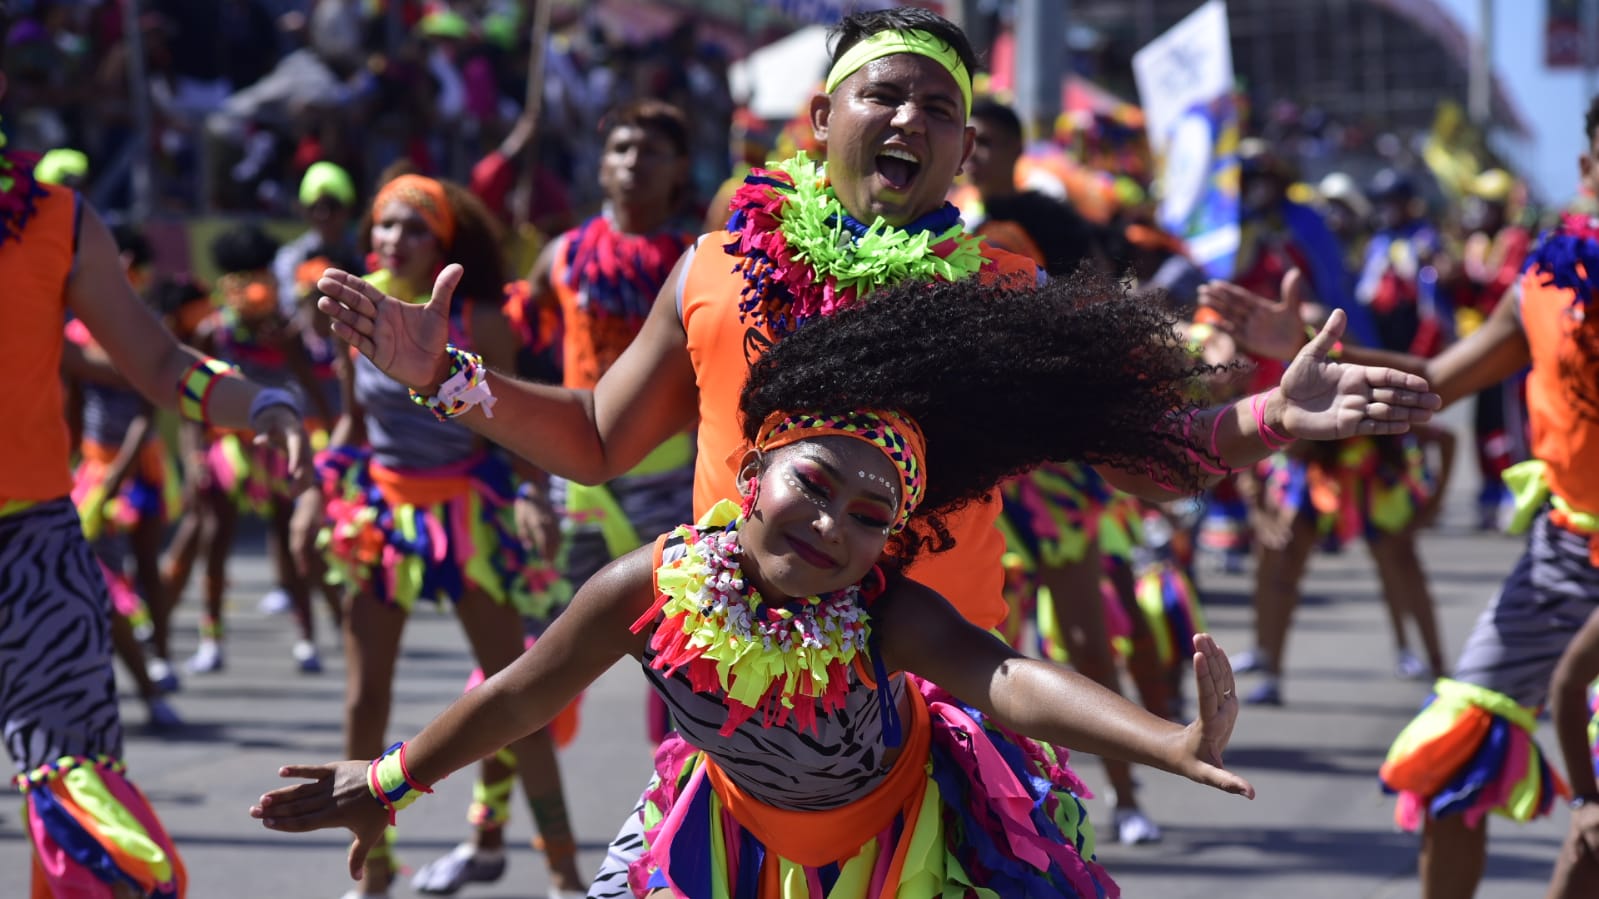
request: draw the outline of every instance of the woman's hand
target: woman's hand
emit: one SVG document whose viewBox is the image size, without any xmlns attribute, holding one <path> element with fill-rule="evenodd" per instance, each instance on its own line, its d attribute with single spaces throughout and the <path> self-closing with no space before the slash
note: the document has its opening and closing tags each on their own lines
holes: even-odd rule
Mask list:
<svg viewBox="0 0 1599 899">
<path fill-rule="evenodd" d="M 1216 328 L 1232 336 L 1243 349 L 1258 356 L 1286 361 L 1292 359 L 1305 343 L 1305 326 L 1302 309 L 1308 288 L 1303 273 L 1293 268 L 1282 280 L 1282 302 L 1270 300 L 1231 282 L 1211 281 L 1199 288 L 1199 304 L 1217 313 Z"/>
<path fill-rule="evenodd" d="M 420 306 L 385 295 L 372 284 L 352 274 L 330 268 L 316 285 L 324 295 L 318 302 L 318 308 L 331 317 L 333 333 L 368 357 L 380 370 L 402 384 L 426 395 L 433 395 L 447 375 L 448 365 L 445 354 L 452 297 L 464 271 L 459 264 L 450 264 L 438 275 L 429 302 Z"/>
<path fill-rule="evenodd" d="M 1334 310 L 1327 323 L 1297 355 L 1266 403 L 1265 415 L 1268 426 L 1298 439 L 1332 440 L 1361 435 L 1403 434 L 1414 423 L 1426 422 L 1443 403 L 1424 378 L 1395 369 L 1347 364 L 1327 358 L 1344 330 L 1345 318 L 1343 310 Z"/>
<path fill-rule="evenodd" d="M 1197 782 L 1252 799 L 1256 793 L 1246 780 L 1224 768 L 1223 752 L 1230 741 L 1240 708 L 1233 672 L 1226 655 L 1208 634 L 1200 633 L 1193 637 L 1193 661 L 1199 717 L 1183 731 L 1181 755 L 1173 770 Z"/>
<path fill-rule="evenodd" d="M 368 785 L 368 762 L 351 760 L 320 765 L 288 766 L 279 769 L 278 776 L 286 778 L 309 778 L 311 782 L 278 789 L 265 794 L 250 810 L 251 817 L 259 819 L 267 829 L 295 833 L 337 827 L 347 827 L 354 835 L 348 858 L 351 877 L 359 880 L 368 853 L 381 844 L 388 821 L 388 811 L 372 794 Z"/>
</svg>

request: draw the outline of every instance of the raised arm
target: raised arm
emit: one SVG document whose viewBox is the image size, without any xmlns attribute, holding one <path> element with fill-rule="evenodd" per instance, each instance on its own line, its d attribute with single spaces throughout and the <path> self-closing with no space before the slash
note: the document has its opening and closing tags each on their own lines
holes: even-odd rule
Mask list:
<svg viewBox="0 0 1599 899">
<path fill-rule="evenodd" d="M 1423 378 L 1392 368 L 1361 365 L 1329 358 L 1344 329 L 1345 314 L 1335 309 L 1325 326 L 1297 353 L 1277 388 L 1199 413 L 1186 423 L 1187 435 L 1205 445 L 1210 456 L 1232 471 L 1247 468 L 1295 439 L 1330 440 L 1355 436 L 1405 433 L 1412 425 L 1428 421 L 1440 403 Z M 1178 492 L 1146 472 L 1101 468 L 1101 472 L 1114 487 L 1156 501 Z M 1214 480 L 1227 473 L 1208 458 L 1198 464 Z"/>
<path fill-rule="evenodd" d="M 648 636 L 631 633 L 630 626 L 652 603 L 653 546 L 623 556 L 585 583 L 572 603 L 537 643 L 508 667 L 453 702 L 406 745 L 404 759 L 409 781 L 429 785 L 547 725 L 569 702 L 624 655 L 641 655 Z M 366 759 L 316 765 L 291 765 L 279 769 L 280 778 L 312 778 L 311 782 L 278 789 L 263 795 L 249 813 L 270 829 L 292 833 L 346 826 L 356 835 L 349 858 L 352 877 L 359 878 L 366 853 L 380 841 L 389 815 L 370 790 Z"/>
<path fill-rule="evenodd" d="M 133 291 L 123 274 L 114 238 L 93 208 L 85 204 L 80 220 L 76 264 L 66 286 L 67 307 L 82 320 L 118 370 L 139 393 L 156 406 L 171 410 L 178 405 L 180 379 L 201 356 L 177 341 Z M 268 436 L 286 449 L 291 471 L 299 478 L 308 475 L 309 453 L 298 413 L 283 405 L 266 406 L 251 420 L 250 411 L 260 387 L 241 377 L 218 378 L 206 407 L 213 423 L 226 428 L 251 429 Z"/>
<path fill-rule="evenodd" d="M 1344 346 L 1340 357 L 1351 364 L 1386 367 L 1422 375 L 1446 406 L 1504 380 L 1530 363 L 1530 350 L 1520 324 L 1517 288 L 1512 288 L 1483 325 L 1466 338 L 1453 344 L 1434 359 L 1368 347 Z M 1304 344 L 1304 329 L 1298 311 L 1303 280 L 1296 269 L 1285 276 L 1283 284 L 1284 303 L 1276 303 L 1231 284 L 1211 284 L 1201 291 L 1201 303 L 1220 315 L 1216 325 L 1234 336 L 1243 348 L 1258 355 L 1284 360 L 1292 358 Z"/>
<path fill-rule="evenodd" d="M 698 412 L 698 393 L 683 327 L 677 313 L 675 288 L 684 262 L 680 260 L 662 289 L 641 332 L 591 392 L 523 382 L 495 371 L 486 379 L 497 401 L 490 419 L 478 406 L 456 420 L 551 473 L 584 483 L 600 483 L 627 471 L 660 443 L 691 425 Z M 448 369 L 444 352 L 450 301 L 462 269 L 452 264 L 438 278 L 429 304 L 417 306 L 386 297 L 366 281 L 333 269 L 319 283 L 325 295 L 318 305 L 334 319 L 335 334 L 355 346 L 395 379 L 427 395 L 435 394 Z"/>
<path fill-rule="evenodd" d="M 994 636 L 965 621 L 939 594 L 913 581 L 902 580 L 880 599 L 876 612 L 885 664 L 892 670 L 909 670 L 943 687 L 1003 725 L 1024 735 L 1078 750 L 1158 768 L 1225 791 L 1253 797 L 1252 785 L 1222 767 L 1222 753 L 1231 735 L 1239 708 L 1231 669 L 1224 654 L 1206 634 L 1196 638 L 1194 661 L 1200 719 L 1185 727 L 1159 717 L 1085 677 L 1059 665 L 1022 656 Z"/>
</svg>

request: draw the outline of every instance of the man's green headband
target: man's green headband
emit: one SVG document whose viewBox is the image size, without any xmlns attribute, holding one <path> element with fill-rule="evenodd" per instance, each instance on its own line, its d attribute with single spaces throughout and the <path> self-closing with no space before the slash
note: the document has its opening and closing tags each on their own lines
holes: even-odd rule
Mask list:
<svg viewBox="0 0 1599 899">
<path fill-rule="evenodd" d="M 887 56 L 906 53 L 923 56 L 937 62 L 947 70 L 957 83 L 965 103 L 965 112 L 969 115 L 972 109 L 973 95 L 971 74 L 955 49 L 945 41 L 925 31 L 912 29 L 907 31 L 887 30 L 872 34 L 849 48 L 834 64 L 825 83 L 825 91 L 830 94 L 847 78 L 868 63 Z"/>
</svg>

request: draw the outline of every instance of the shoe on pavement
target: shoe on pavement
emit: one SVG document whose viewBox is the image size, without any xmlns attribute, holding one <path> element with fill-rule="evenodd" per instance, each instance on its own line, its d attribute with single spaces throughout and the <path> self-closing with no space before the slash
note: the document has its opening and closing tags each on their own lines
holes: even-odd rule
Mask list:
<svg viewBox="0 0 1599 899">
<path fill-rule="evenodd" d="M 186 664 L 187 669 L 192 673 L 198 674 L 219 672 L 225 669 L 225 662 L 221 645 L 218 641 L 203 638 L 195 654 Z"/>
<path fill-rule="evenodd" d="M 170 693 L 177 692 L 181 686 L 180 682 L 170 663 L 164 658 L 152 655 L 147 658 L 146 671 L 148 676 L 157 689 L 164 693 Z"/>
<path fill-rule="evenodd" d="M 177 728 L 183 725 L 182 719 L 172 706 L 166 700 L 159 698 L 154 698 L 147 703 L 148 715 L 148 727 L 157 730 L 165 730 Z"/>
<path fill-rule="evenodd" d="M 1159 842 L 1162 838 L 1162 833 L 1159 827 L 1139 809 L 1127 809 L 1117 808 L 1113 819 L 1118 841 L 1121 845 L 1134 845 Z"/>
<path fill-rule="evenodd" d="M 300 672 L 306 674 L 322 674 L 323 668 L 316 647 L 312 642 L 305 640 L 299 640 L 294 645 L 292 653 Z"/>
<path fill-rule="evenodd" d="M 277 587 L 265 594 L 259 602 L 258 609 L 264 614 L 275 615 L 284 614 L 290 611 L 292 606 L 292 600 L 284 589 Z"/>
<path fill-rule="evenodd" d="M 1399 678 L 1407 680 L 1421 680 L 1426 679 L 1431 675 L 1431 670 L 1427 664 L 1411 651 L 1407 649 L 1402 649 L 1397 654 L 1396 673 Z"/>
<path fill-rule="evenodd" d="M 1284 705 L 1280 685 L 1274 680 L 1270 680 L 1259 685 L 1243 699 L 1244 703 L 1250 705 L 1267 705 L 1280 707 Z"/>
<path fill-rule="evenodd" d="M 506 867 L 506 855 L 504 850 L 481 850 L 469 843 L 462 843 L 449 853 L 426 864 L 414 876 L 410 885 L 417 892 L 430 895 L 452 895 L 469 882 L 488 883 L 498 881 L 504 874 Z"/>
</svg>

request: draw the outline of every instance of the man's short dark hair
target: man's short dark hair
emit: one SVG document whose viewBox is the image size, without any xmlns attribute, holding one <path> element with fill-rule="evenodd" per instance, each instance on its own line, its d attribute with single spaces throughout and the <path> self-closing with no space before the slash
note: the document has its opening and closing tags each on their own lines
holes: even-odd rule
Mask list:
<svg viewBox="0 0 1599 899">
<path fill-rule="evenodd" d="M 991 98 L 984 98 L 974 103 L 970 118 L 974 121 L 981 121 L 1002 131 L 1019 142 L 1023 137 L 1023 128 L 1019 117 L 1011 107 Z"/>
<path fill-rule="evenodd" d="M 676 150 L 679 156 L 686 157 L 691 153 L 688 126 L 684 114 L 675 106 L 656 99 L 644 99 L 629 103 L 615 110 L 606 118 L 603 129 L 603 136 L 608 140 L 611 133 L 620 127 L 634 127 L 653 132 L 667 139 Z"/>
<path fill-rule="evenodd" d="M 832 59 L 834 63 L 856 44 L 870 36 L 885 31 L 923 31 L 949 45 L 962 61 L 970 74 L 975 77 L 978 70 L 978 59 L 966 35 L 958 26 L 932 11 L 917 7 L 901 7 L 881 10 L 859 12 L 847 16 L 830 29 L 830 37 L 833 41 Z"/>
<path fill-rule="evenodd" d="M 1595 95 L 1591 100 L 1585 116 L 1585 139 L 1591 147 L 1595 137 L 1595 132 L 1599 127 L 1599 95 Z"/>
</svg>

